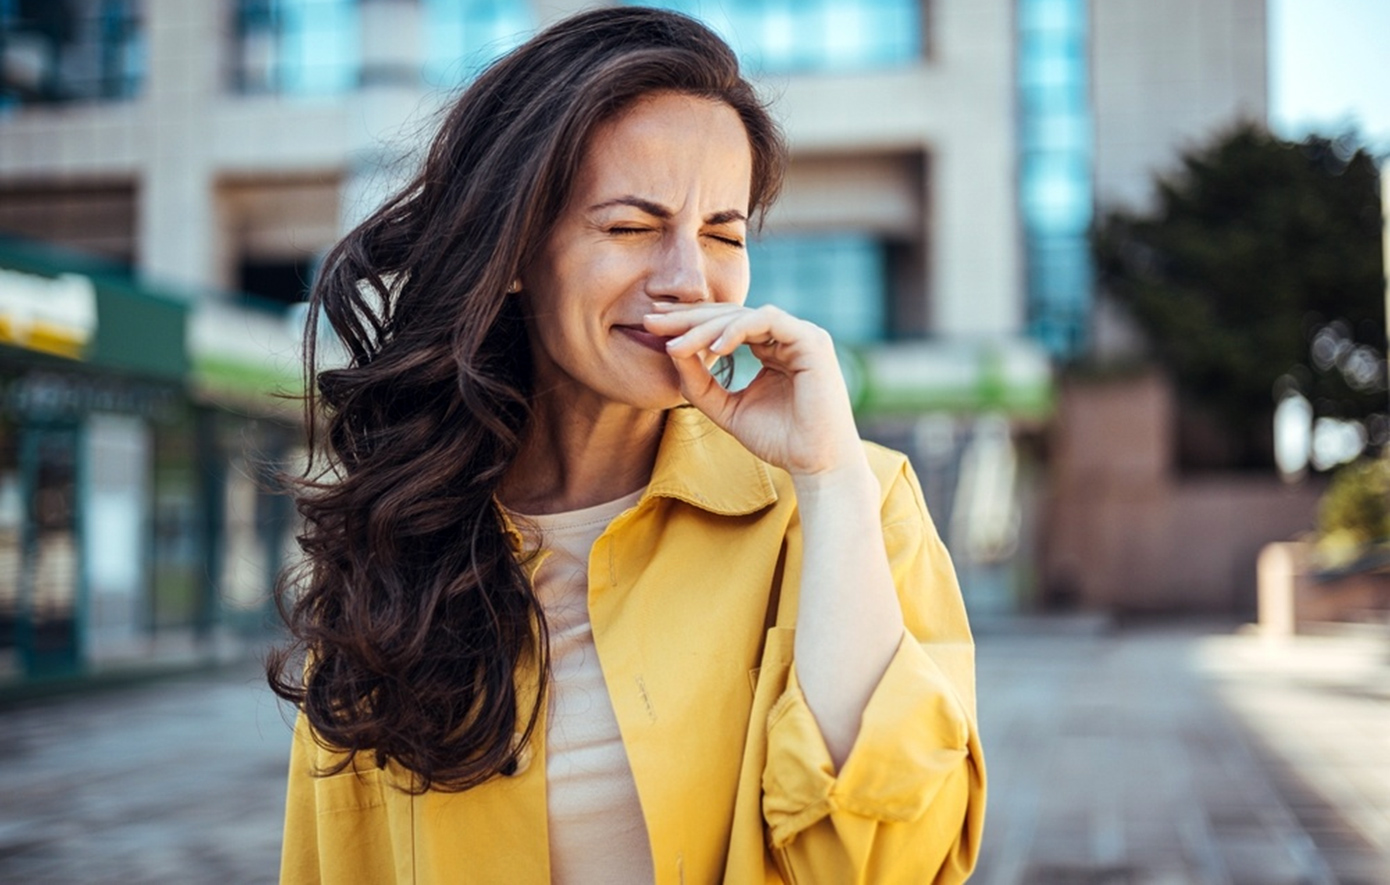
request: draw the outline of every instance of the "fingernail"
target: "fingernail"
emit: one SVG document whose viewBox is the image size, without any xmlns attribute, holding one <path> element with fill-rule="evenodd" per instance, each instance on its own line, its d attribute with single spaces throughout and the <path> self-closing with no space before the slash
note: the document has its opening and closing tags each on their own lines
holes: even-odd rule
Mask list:
<svg viewBox="0 0 1390 885">
<path fill-rule="evenodd" d="M 721 350 L 724 345 L 725 341 L 724 336 L 720 335 L 710 346 L 710 350 L 715 351 Z"/>
<path fill-rule="evenodd" d="M 667 349 L 678 346 L 684 342 L 686 336 L 678 336 L 667 341 L 666 345 Z"/>
</svg>

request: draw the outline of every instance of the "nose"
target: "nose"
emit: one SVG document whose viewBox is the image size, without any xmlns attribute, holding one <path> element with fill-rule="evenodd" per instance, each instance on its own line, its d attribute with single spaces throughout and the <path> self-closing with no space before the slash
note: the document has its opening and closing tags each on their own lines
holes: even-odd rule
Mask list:
<svg viewBox="0 0 1390 885">
<path fill-rule="evenodd" d="M 696 302 L 710 300 L 711 296 L 704 255 L 697 237 L 673 236 L 667 238 L 656 258 L 646 283 L 647 294 L 655 300 L 678 302 Z"/>
</svg>

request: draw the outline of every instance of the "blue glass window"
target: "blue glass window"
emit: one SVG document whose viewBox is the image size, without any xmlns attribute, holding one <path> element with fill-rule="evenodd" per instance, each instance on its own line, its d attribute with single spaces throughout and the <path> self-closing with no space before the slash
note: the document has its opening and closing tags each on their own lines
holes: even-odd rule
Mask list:
<svg viewBox="0 0 1390 885">
<path fill-rule="evenodd" d="M 923 26 L 920 0 L 705 0 L 658 0 L 639 4 L 660 6 L 700 18 L 729 42 L 749 69 L 765 72 L 855 69 L 898 66 L 915 62 L 922 56 Z"/>
<path fill-rule="evenodd" d="M 64 4 L 47 0 L 0 0 L 0 110 L 26 105 L 125 99 L 137 95 L 143 82 L 146 68 L 144 30 L 137 0 L 73 0 Z"/>
<path fill-rule="evenodd" d="M 360 18 L 355 0 L 238 0 L 236 25 L 237 47 L 235 62 L 235 84 L 239 91 L 251 93 L 280 93 L 300 95 L 331 95 L 351 90 L 357 86 L 360 67 Z"/>
<path fill-rule="evenodd" d="M 425 0 L 427 55 L 425 78 L 430 85 L 444 87 L 459 85 L 470 80 L 486 65 L 528 38 L 537 26 L 529 4 L 523 0 Z"/>
<path fill-rule="evenodd" d="M 1021 34 L 1027 35 L 1043 33 L 1064 38 L 1085 33 L 1088 25 L 1086 3 L 1071 0 L 1022 0 L 1018 10 L 1018 23 Z"/>
<path fill-rule="evenodd" d="M 1018 76 L 1021 148 L 1019 194 L 1026 244 L 1029 332 L 1056 356 L 1072 356 L 1085 346 L 1089 323 L 1093 274 L 1087 233 L 1093 217 L 1092 136 L 1089 97 L 1087 0 L 1018 0 Z"/>
<path fill-rule="evenodd" d="M 1092 215 L 1092 191 L 1088 166 L 1071 150 L 1032 151 L 1023 161 L 1021 198 L 1026 229 L 1044 235 L 1077 234 L 1087 231 Z"/>
<path fill-rule="evenodd" d="M 1085 85 L 1086 69 L 1084 58 L 1084 47 L 1064 37 L 1055 41 L 1031 40 L 1024 42 L 1019 62 L 1019 73 L 1021 85 L 1026 89 L 1038 89 L 1041 97 L 1051 97 L 1060 101 L 1072 102 L 1085 96 L 1078 93 L 1078 88 Z"/>
<path fill-rule="evenodd" d="M 1050 305 L 1070 309 L 1088 305 L 1091 268 L 1085 248 L 1085 236 L 1066 237 L 1058 236 L 1038 240 L 1030 245 L 1027 256 L 1034 290 L 1047 297 L 1040 299 Z"/>
<path fill-rule="evenodd" d="M 750 243 L 751 284 L 748 305 L 774 304 L 829 331 L 839 344 L 861 344 L 884 339 L 887 328 L 887 257 L 884 243 L 858 233 L 821 234 L 769 237 Z"/>
<path fill-rule="evenodd" d="M 1083 156 L 1087 154 L 1091 140 L 1091 131 L 1086 119 L 1078 114 L 1034 114 L 1021 121 L 1021 138 L 1035 151 L 1041 153 L 1055 153 L 1070 157 Z"/>
</svg>

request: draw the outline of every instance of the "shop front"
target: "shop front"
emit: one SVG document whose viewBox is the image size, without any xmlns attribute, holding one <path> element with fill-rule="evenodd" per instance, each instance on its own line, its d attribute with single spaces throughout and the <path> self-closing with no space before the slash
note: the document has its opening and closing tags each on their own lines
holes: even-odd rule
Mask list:
<svg viewBox="0 0 1390 885">
<path fill-rule="evenodd" d="M 216 659 L 249 633 L 262 633 L 270 619 L 269 588 L 281 563 L 288 527 L 288 504 L 274 492 L 273 476 L 288 452 L 292 421 L 199 397 L 188 346 L 189 301 L 139 285 L 110 268 L 73 255 L 0 241 L 0 684 L 82 676 L 125 668 Z"/>
</svg>

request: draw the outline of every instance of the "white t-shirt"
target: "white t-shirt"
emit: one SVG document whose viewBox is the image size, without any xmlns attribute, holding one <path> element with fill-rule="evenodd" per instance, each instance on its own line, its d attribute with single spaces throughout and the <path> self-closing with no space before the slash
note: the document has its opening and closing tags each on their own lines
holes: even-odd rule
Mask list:
<svg viewBox="0 0 1390 885">
<path fill-rule="evenodd" d="M 547 798 L 552 882 L 558 885 L 650 885 L 654 880 L 650 845 L 633 777 L 596 651 L 588 611 L 588 558 L 594 542 L 614 518 L 637 503 L 641 490 L 617 500 L 575 511 L 538 516 L 519 515 L 517 522 L 528 544 L 550 551 L 535 574 L 534 585 L 549 626 L 552 671 L 546 737 Z"/>
</svg>

